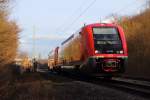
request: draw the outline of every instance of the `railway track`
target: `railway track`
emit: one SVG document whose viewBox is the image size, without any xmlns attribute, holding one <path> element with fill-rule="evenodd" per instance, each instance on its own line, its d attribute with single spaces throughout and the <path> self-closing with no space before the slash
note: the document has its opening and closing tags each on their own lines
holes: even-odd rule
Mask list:
<svg viewBox="0 0 150 100">
<path fill-rule="evenodd" d="M 150 98 L 150 84 L 144 84 L 146 83 L 141 81 L 135 80 L 131 80 L 129 81 L 119 78 L 120 79 L 116 78 L 112 78 L 114 79 L 105 82 L 106 84 L 114 88 L 118 88 L 117 89 L 125 91 L 133 94 L 148 98 Z"/>
<path fill-rule="evenodd" d="M 105 79 L 100 77 L 91 77 L 78 74 L 70 73 L 66 72 L 62 74 L 59 75 L 63 75 L 63 76 L 78 80 L 79 81 L 81 81 L 91 83 L 97 85 L 103 86 L 116 89 L 120 91 L 122 91 L 135 95 L 140 96 L 146 98 L 150 98 L 150 82 L 146 81 L 142 81 L 129 79 L 117 78 L 114 77 L 110 80 Z"/>
</svg>

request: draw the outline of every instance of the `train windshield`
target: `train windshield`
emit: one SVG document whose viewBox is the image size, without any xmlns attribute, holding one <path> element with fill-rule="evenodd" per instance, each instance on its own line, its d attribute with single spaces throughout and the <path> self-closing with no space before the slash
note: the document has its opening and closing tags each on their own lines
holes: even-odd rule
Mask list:
<svg viewBox="0 0 150 100">
<path fill-rule="evenodd" d="M 119 33 L 117 29 L 113 27 L 95 27 L 97 28 L 93 28 L 93 34 L 95 49 L 96 53 L 100 53 L 111 54 L 118 53 L 116 54 L 120 53 L 123 53 L 122 48 L 122 43 L 120 38 Z"/>
</svg>

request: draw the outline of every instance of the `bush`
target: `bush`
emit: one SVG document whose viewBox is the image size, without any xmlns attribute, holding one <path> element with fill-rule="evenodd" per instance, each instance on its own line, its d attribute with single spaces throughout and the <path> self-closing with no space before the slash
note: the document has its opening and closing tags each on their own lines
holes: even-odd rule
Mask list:
<svg viewBox="0 0 150 100">
<path fill-rule="evenodd" d="M 150 78 L 150 72 L 149 68 L 150 62 L 149 55 L 150 57 L 150 41 L 149 43 L 150 37 L 150 9 L 147 9 L 146 11 L 138 15 L 128 18 L 125 20 L 121 22 L 122 27 L 123 26 L 127 40 L 128 45 L 129 57 L 129 66 L 127 68 L 127 75 L 139 77 Z"/>
</svg>

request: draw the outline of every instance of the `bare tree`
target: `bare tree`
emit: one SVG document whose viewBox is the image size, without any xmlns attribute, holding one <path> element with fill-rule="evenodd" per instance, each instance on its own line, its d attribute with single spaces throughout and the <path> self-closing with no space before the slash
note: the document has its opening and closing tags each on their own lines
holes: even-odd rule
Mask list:
<svg viewBox="0 0 150 100">
<path fill-rule="evenodd" d="M 0 0 L 0 49 L 1 47 L 0 52 L 0 66 L 5 65 L 11 63 L 14 59 L 16 55 L 18 44 L 18 34 L 20 30 L 19 30 L 18 26 L 15 21 L 9 21 L 8 18 L 8 14 L 7 10 L 6 10 L 10 0 Z"/>
<path fill-rule="evenodd" d="M 148 9 L 147 9 L 138 15 L 130 17 L 127 19 L 122 21 L 121 24 L 123 26 L 127 39 L 128 44 L 129 58 L 129 63 L 127 69 L 127 74 L 131 76 L 138 77 L 149 78 L 150 74 L 149 66 L 150 64 L 149 55 L 150 57 L 150 42 L 148 42 L 150 39 L 150 28 L 149 30 L 150 24 L 150 10 Z M 136 70 L 136 74 L 135 72 Z"/>
</svg>

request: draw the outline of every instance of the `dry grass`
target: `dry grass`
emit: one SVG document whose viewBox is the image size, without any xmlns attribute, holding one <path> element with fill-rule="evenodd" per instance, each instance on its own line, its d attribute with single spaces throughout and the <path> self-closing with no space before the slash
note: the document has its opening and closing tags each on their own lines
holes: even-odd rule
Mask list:
<svg viewBox="0 0 150 100">
<path fill-rule="evenodd" d="M 69 79 L 55 75 L 48 76 L 44 74 L 36 73 L 25 73 L 21 75 L 19 75 L 15 73 L 11 73 L 12 77 L 11 81 L 1 81 L 0 88 L 0 100 L 52 100 L 56 100 L 52 98 L 59 98 L 59 100 L 64 100 L 60 98 L 63 96 L 60 92 L 65 90 L 62 89 L 65 88 L 66 88 L 68 82 L 73 82 L 71 81 L 73 80 Z M 66 85 L 64 88 L 64 84 L 66 84 Z M 6 78 L 5 76 L 4 78 Z"/>
<path fill-rule="evenodd" d="M 149 9 L 144 12 L 138 15 L 131 17 L 127 19 L 122 22 L 121 23 L 121 24 L 124 28 L 127 40 L 128 45 L 129 57 L 129 66 L 127 68 L 127 72 L 126 74 L 130 76 L 140 77 L 149 78 L 150 80 L 150 72 L 149 68 L 150 62 L 149 56 L 150 58 L 150 41 L 149 43 L 150 37 L 150 11 Z"/>
<path fill-rule="evenodd" d="M 13 83 L 5 85 L 5 87 L 0 88 L 0 100 L 136 100 L 144 100 L 138 97 L 134 96 L 133 96 L 122 91 L 120 91 L 103 86 L 96 85 L 89 83 L 78 81 L 77 80 L 69 79 L 60 75 L 49 74 L 49 78 L 48 80 L 43 77 L 44 76 L 38 73 L 28 73 L 26 74 L 25 74 L 15 81 Z"/>
</svg>

